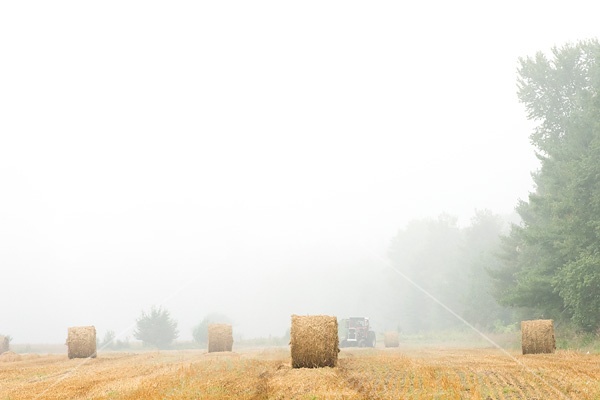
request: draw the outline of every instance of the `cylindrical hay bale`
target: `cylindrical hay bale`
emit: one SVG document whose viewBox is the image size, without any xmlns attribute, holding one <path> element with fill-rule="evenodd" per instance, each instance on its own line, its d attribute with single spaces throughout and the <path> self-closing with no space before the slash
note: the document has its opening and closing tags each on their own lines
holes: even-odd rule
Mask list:
<svg viewBox="0 0 600 400">
<path fill-rule="evenodd" d="M 290 340 L 292 364 L 292 368 L 307 368 L 332 367 L 336 366 L 339 352 L 338 325 L 336 317 L 332 316 L 319 315 L 313 316 L 303 316 L 291 315 L 292 323 L 290 333 Z"/>
<path fill-rule="evenodd" d="M 556 348 L 553 324 L 553 320 L 530 320 L 530 321 L 521 321 L 522 345 L 522 354 L 554 353 Z"/>
<path fill-rule="evenodd" d="M 399 347 L 399 333 L 395 331 L 389 331 L 384 333 L 384 344 L 386 348 L 389 347 Z"/>
<path fill-rule="evenodd" d="M 9 341 L 8 337 L 0 335 L 0 354 L 7 352 L 10 350 Z"/>
<path fill-rule="evenodd" d="M 228 324 L 209 324 L 208 329 L 208 352 L 217 352 L 232 351 L 233 340 L 232 331 L 232 326 Z"/>
<path fill-rule="evenodd" d="M 77 358 L 87 358 L 89 357 L 96 358 L 96 330 L 94 326 L 82 326 L 80 327 L 72 327 L 68 328 L 68 339 L 67 337 L 68 355 L 68 359 Z"/>
</svg>

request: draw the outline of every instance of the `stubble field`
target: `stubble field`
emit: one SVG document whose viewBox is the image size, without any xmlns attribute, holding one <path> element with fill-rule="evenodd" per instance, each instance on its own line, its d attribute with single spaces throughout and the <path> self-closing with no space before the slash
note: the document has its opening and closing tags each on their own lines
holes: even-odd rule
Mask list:
<svg viewBox="0 0 600 400">
<path fill-rule="evenodd" d="M 132 353 L 100 353 L 97 359 L 68 359 L 66 355 L 21 355 L 14 361 L 0 360 L 0 400 L 41 399 L 562 399 L 600 399 L 600 355 L 558 350 L 557 354 L 524 356 L 515 351 L 506 353 L 496 349 L 476 349 L 433 347 L 419 348 L 401 347 L 390 349 L 342 349 L 337 368 L 291 369 L 288 348 L 249 349 L 223 353 L 207 353 L 199 350 Z"/>
</svg>

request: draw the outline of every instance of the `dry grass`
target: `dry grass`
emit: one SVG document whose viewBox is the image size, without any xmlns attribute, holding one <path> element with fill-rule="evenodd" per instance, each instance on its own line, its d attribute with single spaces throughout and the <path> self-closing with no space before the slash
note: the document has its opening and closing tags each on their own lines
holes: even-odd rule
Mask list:
<svg viewBox="0 0 600 400">
<path fill-rule="evenodd" d="M 529 321 L 521 321 L 522 343 L 522 354 L 532 354 L 553 353 L 556 348 L 553 320 L 533 320 Z"/>
<path fill-rule="evenodd" d="M 336 366 L 339 352 L 338 326 L 336 317 L 323 315 L 305 316 L 292 315 L 292 321 L 290 333 L 290 340 L 292 364 L 293 368 L 308 368 L 331 367 Z"/>
<path fill-rule="evenodd" d="M 0 362 L 8 362 L 21 361 L 21 356 L 11 351 L 7 351 L 1 354 L 0 355 Z"/>
<path fill-rule="evenodd" d="M 512 352 L 510 357 L 496 349 L 481 349 L 409 348 L 401 347 L 384 349 L 345 349 L 340 353 L 337 368 L 296 369 L 291 367 L 289 348 L 257 349 L 231 353 L 208 353 L 201 351 L 171 351 L 135 354 L 117 353 L 101 353 L 97 359 L 68 359 L 66 355 L 41 356 L 37 358 L 22 357 L 20 361 L 0 363 L 0 399 L 22 400 L 27 399 L 149 399 L 239 399 L 243 400 L 272 399 L 550 399 L 600 399 L 600 368 L 600 355 L 561 351 L 555 353 L 523 356 L 519 351 Z"/>
</svg>

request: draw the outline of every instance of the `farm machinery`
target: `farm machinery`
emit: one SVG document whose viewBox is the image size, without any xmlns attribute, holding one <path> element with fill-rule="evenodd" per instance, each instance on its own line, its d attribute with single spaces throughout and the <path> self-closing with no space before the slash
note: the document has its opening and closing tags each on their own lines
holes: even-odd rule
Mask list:
<svg viewBox="0 0 600 400">
<path fill-rule="evenodd" d="M 370 330 L 369 322 L 369 318 L 365 317 L 349 317 L 351 318 L 341 320 L 338 326 L 338 334 L 340 341 L 340 347 L 375 347 L 376 343 L 376 335 L 374 331 Z"/>
</svg>

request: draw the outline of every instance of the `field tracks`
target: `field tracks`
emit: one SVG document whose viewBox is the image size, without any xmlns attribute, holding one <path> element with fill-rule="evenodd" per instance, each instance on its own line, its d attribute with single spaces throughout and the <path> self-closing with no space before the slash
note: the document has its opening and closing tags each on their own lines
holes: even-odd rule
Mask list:
<svg viewBox="0 0 600 400">
<path fill-rule="evenodd" d="M 387 399 L 493 400 L 536 399 L 574 399 L 591 400 L 600 398 L 600 355 L 558 351 L 550 355 L 513 355 L 517 362 L 495 349 L 404 348 L 396 349 L 343 349 L 336 368 L 292 368 L 288 348 L 250 349 L 237 352 L 209 353 L 200 350 L 129 353 L 100 353 L 98 357 L 81 364 L 62 355 L 25 357 L 20 361 L 0 363 L 0 400 L 64 399 L 83 400 L 117 400 L 238 399 L 242 400 Z"/>
</svg>

